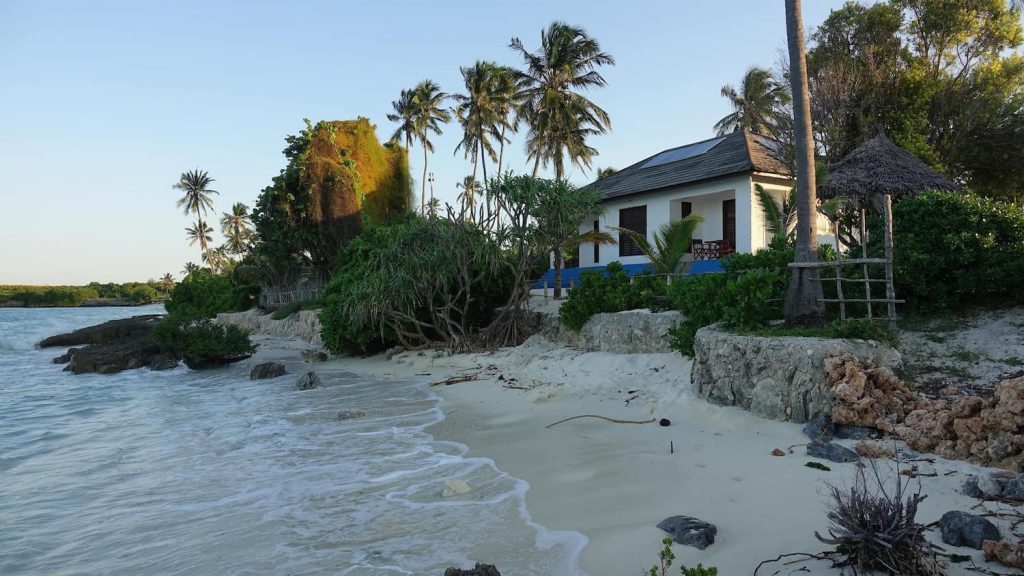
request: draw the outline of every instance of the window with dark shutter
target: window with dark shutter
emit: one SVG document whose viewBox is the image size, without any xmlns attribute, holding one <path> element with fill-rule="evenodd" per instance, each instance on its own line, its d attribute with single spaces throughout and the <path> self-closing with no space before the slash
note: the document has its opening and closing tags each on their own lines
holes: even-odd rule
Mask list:
<svg viewBox="0 0 1024 576">
<path fill-rule="evenodd" d="M 620 209 L 619 214 L 619 227 L 633 231 L 645 237 L 647 233 L 647 216 L 646 205 L 635 207 Z M 626 234 L 620 232 L 619 237 L 619 257 L 643 255 L 643 253 L 639 246 Z"/>
<path fill-rule="evenodd" d="M 593 259 L 595 264 L 598 264 L 600 261 L 600 245 L 596 242 L 594 242 L 593 247 Z M 599 232 L 599 220 L 593 220 L 593 229 L 595 233 Z"/>
</svg>

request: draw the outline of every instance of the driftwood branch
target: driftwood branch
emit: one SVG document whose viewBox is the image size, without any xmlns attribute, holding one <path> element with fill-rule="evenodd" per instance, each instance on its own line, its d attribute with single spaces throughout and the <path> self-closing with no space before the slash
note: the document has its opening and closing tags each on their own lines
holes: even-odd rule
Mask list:
<svg viewBox="0 0 1024 576">
<path fill-rule="evenodd" d="M 655 422 L 655 418 L 651 418 L 648 420 L 636 421 L 638 420 L 626 420 L 616 419 L 598 415 L 587 414 L 585 415 L 580 415 L 563 419 L 553 423 L 545 427 L 547 429 L 551 428 L 559 424 L 569 421 L 582 418 L 596 418 L 614 423 L 627 424 L 646 424 Z"/>
</svg>

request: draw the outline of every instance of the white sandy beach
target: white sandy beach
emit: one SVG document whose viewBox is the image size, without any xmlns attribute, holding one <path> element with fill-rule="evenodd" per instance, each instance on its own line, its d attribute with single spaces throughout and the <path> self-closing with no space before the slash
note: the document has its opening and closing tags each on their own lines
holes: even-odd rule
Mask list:
<svg viewBox="0 0 1024 576">
<path fill-rule="evenodd" d="M 722 576 L 750 574 L 759 562 L 788 552 L 822 552 L 828 547 L 815 541 L 814 531 L 826 532 L 824 513 L 828 483 L 847 485 L 857 465 L 828 463 L 831 473 L 808 468 L 804 446 L 789 447 L 807 442 L 800 425 L 764 420 L 739 409 L 713 406 L 690 395 L 689 360 L 675 353 L 625 355 L 574 350 L 535 337 L 522 346 L 493 353 L 440 357 L 431 352 L 400 354 L 389 361 L 380 356 L 367 359 L 335 358 L 329 365 L 384 376 L 421 378 L 432 383 L 463 374 L 478 375 L 476 380 L 432 387 L 444 397 L 445 420 L 429 429 L 436 437 L 469 445 L 470 455 L 492 458 L 501 469 L 530 483 L 526 504 L 535 521 L 551 529 L 580 531 L 590 540 L 581 559 L 582 569 L 591 576 L 634 575 L 655 562 L 664 534 L 655 524 L 672 515 L 694 516 L 718 525 L 717 540 L 705 550 L 675 545 L 677 564 L 717 566 Z M 929 524 L 951 509 L 979 513 L 978 501 L 958 493 L 965 476 L 983 470 L 967 463 L 938 459 L 919 463 L 922 472 L 938 475 L 918 478 L 927 497 L 921 507 L 918 520 Z M 816 573 L 841 573 L 822 561 L 789 566 L 775 564 L 762 569 L 760 574 L 787 574 L 804 565 Z M 672 425 L 613 423 L 587 417 L 545 428 L 556 421 L 584 413 L 626 420 L 669 419 Z M 964 548 L 949 551 L 970 556 L 982 566 L 981 552 Z M 879 461 L 887 479 L 894 478 L 890 464 Z M 949 574 L 966 574 L 965 569 L 953 565 Z M 770 454 L 777 448 L 788 452 L 782 458 Z M 994 519 L 1006 536 L 1006 524 Z"/>
</svg>

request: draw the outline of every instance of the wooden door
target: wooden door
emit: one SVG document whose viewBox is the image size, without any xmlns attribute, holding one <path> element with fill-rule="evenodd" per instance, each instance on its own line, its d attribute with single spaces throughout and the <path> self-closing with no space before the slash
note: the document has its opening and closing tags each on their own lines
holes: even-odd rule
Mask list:
<svg viewBox="0 0 1024 576">
<path fill-rule="evenodd" d="M 735 199 L 723 200 L 722 206 L 723 208 L 723 234 L 722 238 L 727 242 L 729 248 L 735 249 L 736 245 L 736 226 Z"/>
</svg>

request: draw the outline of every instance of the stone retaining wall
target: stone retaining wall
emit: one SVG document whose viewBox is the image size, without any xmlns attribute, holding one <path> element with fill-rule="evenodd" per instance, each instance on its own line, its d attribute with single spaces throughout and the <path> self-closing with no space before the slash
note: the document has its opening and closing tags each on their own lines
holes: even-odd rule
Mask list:
<svg viewBox="0 0 1024 576">
<path fill-rule="evenodd" d="M 548 339 L 565 345 L 589 350 L 616 353 L 651 353 L 670 352 L 668 331 L 679 323 L 683 316 L 677 311 L 653 313 L 647 310 L 634 310 L 623 312 L 594 314 L 578 332 L 567 327 L 560 322 L 557 313 L 542 314 L 541 323 L 541 333 Z"/>
<path fill-rule="evenodd" d="M 320 334 L 319 310 L 301 310 L 282 320 L 273 320 L 270 314 L 266 314 L 254 309 L 243 312 L 233 313 L 219 313 L 216 318 L 218 323 L 233 324 L 241 327 L 253 334 L 280 337 L 301 339 L 318 346 L 323 346 Z"/>
<path fill-rule="evenodd" d="M 897 369 L 902 365 L 899 353 L 884 343 L 871 341 L 794 337 L 767 337 L 732 334 L 722 329 L 719 324 L 699 329 L 695 337 L 694 358 L 691 379 L 694 392 L 700 397 L 719 405 L 735 405 L 764 418 L 786 421 L 805 422 L 831 413 L 831 395 L 826 384 L 825 357 L 832 350 L 849 353 L 874 365 Z"/>
</svg>

